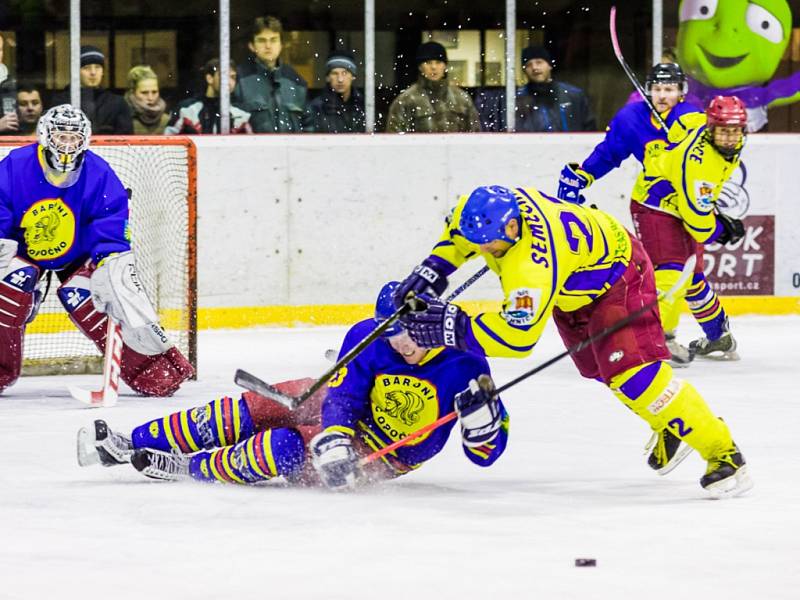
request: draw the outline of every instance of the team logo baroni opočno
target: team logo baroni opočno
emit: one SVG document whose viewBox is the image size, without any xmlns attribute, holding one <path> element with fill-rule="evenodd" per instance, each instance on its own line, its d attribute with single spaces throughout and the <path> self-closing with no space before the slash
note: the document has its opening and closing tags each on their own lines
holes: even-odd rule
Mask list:
<svg viewBox="0 0 800 600">
<path fill-rule="evenodd" d="M 427 380 L 408 375 L 381 374 L 375 377 L 375 384 L 371 392 L 371 403 L 373 419 L 383 432 L 392 440 L 402 439 L 422 427 L 435 421 L 439 416 L 439 405 L 436 387 Z M 413 445 L 421 442 L 429 436 L 424 435 L 408 443 Z"/>
<path fill-rule="evenodd" d="M 24 230 L 24 237 L 27 248 L 27 255 L 34 260 L 50 260 L 58 258 L 66 254 L 71 248 L 74 242 L 75 234 L 75 218 L 71 209 L 60 198 L 40 200 L 31 205 L 23 216 L 20 225 Z"/>
</svg>

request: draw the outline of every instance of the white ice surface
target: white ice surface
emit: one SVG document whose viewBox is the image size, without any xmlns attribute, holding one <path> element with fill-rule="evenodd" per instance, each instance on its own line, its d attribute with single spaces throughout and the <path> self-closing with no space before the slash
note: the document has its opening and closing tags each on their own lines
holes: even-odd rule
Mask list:
<svg viewBox="0 0 800 600">
<path fill-rule="evenodd" d="M 746 497 L 724 501 L 706 500 L 697 482 L 705 466 L 694 453 L 675 472 L 661 479 L 647 468 L 642 451 L 649 429 L 598 383 L 582 380 L 567 359 L 504 394 L 511 417 L 510 443 L 504 456 L 489 470 L 468 463 L 454 435 L 443 453 L 416 473 L 358 493 L 337 495 L 316 490 L 152 482 L 129 468 L 78 468 L 75 458 L 75 431 L 95 418 L 105 418 L 113 428 L 128 429 L 148 419 L 237 391 L 231 382 L 235 367 L 244 367 L 271 380 L 318 374 L 328 368 L 322 352 L 338 343 L 344 328 L 201 332 L 199 381 L 186 384 L 173 399 L 145 399 L 125 394 L 115 409 L 87 409 L 67 397 L 66 383 L 93 387 L 97 377 L 26 378 L 0 397 L 0 589 L 1 599 L 96 598 L 103 600 L 246 598 L 372 599 L 453 598 L 457 600 L 507 598 L 553 599 L 800 598 L 800 407 L 797 390 L 799 317 L 747 317 L 734 320 L 743 359 L 737 363 L 698 363 L 680 374 L 694 381 L 716 412 L 724 416 L 748 461 L 756 486 Z M 493 361 L 495 379 L 502 383 L 563 349 L 550 329 L 530 359 Z M 597 568 L 575 568 L 577 557 L 597 558 Z M 684 321 L 684 338 L 697 333 L 696 325 Z"/>
</svg>

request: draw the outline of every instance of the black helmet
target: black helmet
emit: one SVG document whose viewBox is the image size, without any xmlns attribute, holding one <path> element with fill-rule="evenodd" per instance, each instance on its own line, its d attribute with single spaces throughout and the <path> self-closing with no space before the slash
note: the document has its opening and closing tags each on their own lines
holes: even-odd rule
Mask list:
<svg viewBox="0 0 800 600">
<path fill-rule="evenodd" d="M 680 85 L 681 95 L 685 96 L 688 91 L 688 85 L 686 77 L 680 66 L 676 63 L 658 63 L 652 67 L 647 77 L 645 85 L 645 91 L 649 97 L 652 84 L 658 84 L 675 83 Z"/>
</svg>

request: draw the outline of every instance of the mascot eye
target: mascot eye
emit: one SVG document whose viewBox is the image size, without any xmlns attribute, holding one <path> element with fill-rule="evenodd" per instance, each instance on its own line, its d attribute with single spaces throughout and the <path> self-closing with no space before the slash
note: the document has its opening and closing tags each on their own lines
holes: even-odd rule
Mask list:
<svg viewBox="0 0 800 600">
<path fill-rule="evenodd" d="M 680 11 L 679 20 L 682 22 L 693 20 L 706 20 L 710 19 L 715 15 L 717 8 L 718 0 L 683 0 L 680 6 Z"/>
<path fill-rule="evenodd" d="M 779 20 L 771 13 L 764 8 L 751 2 L 746 9 L 746 22 L 748 26 L 753 32 L 771 42 L 776 44 L 781 43 L 784 37 L 783 28 Z"/>
</svg>

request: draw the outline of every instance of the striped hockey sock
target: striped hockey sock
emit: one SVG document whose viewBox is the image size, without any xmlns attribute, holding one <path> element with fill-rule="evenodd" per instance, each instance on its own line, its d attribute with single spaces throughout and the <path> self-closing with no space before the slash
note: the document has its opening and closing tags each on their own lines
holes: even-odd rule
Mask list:
<svg viewBox="0 0 800 600">
<path fill-rule="evenodd" d="M 204 406 L 180 411 L 145 423 L 132 431 L 132 441 L 134 448 L 147 448 L 165 451 L 177 450 L 183 453 L 192 453 L 204 449 L 228 446 L 252 435 L 254 428 L 250 414 L 244 399 L 234 400 L 229 397 L 222 397 L 211 402 Z"/>
<path fill-rule="evenodd" d="M 727 317 L 718 297 L 711 287 L 703 274 L 695 274 L 686 296 L 686 300 L 693 315 L 702 328 L 708 340 L 713 341 L 719 339 L 725 331 L 724 327 Z"/>
<path fill-rule="evenodd" d="M 190 464 L 190 474 L 194 479 L 206 482 L 222 481 L 231 483 L 248 484 L 266 481 L 277 476 L 292 477 L 299 474 L 302 470 L 305 459 L 305 447 L 302 436 L 294 429 L 279 428 L 262 431 L 234 445 L 207 452 L 202 452 L 192 457 Z"/>
</svg>

